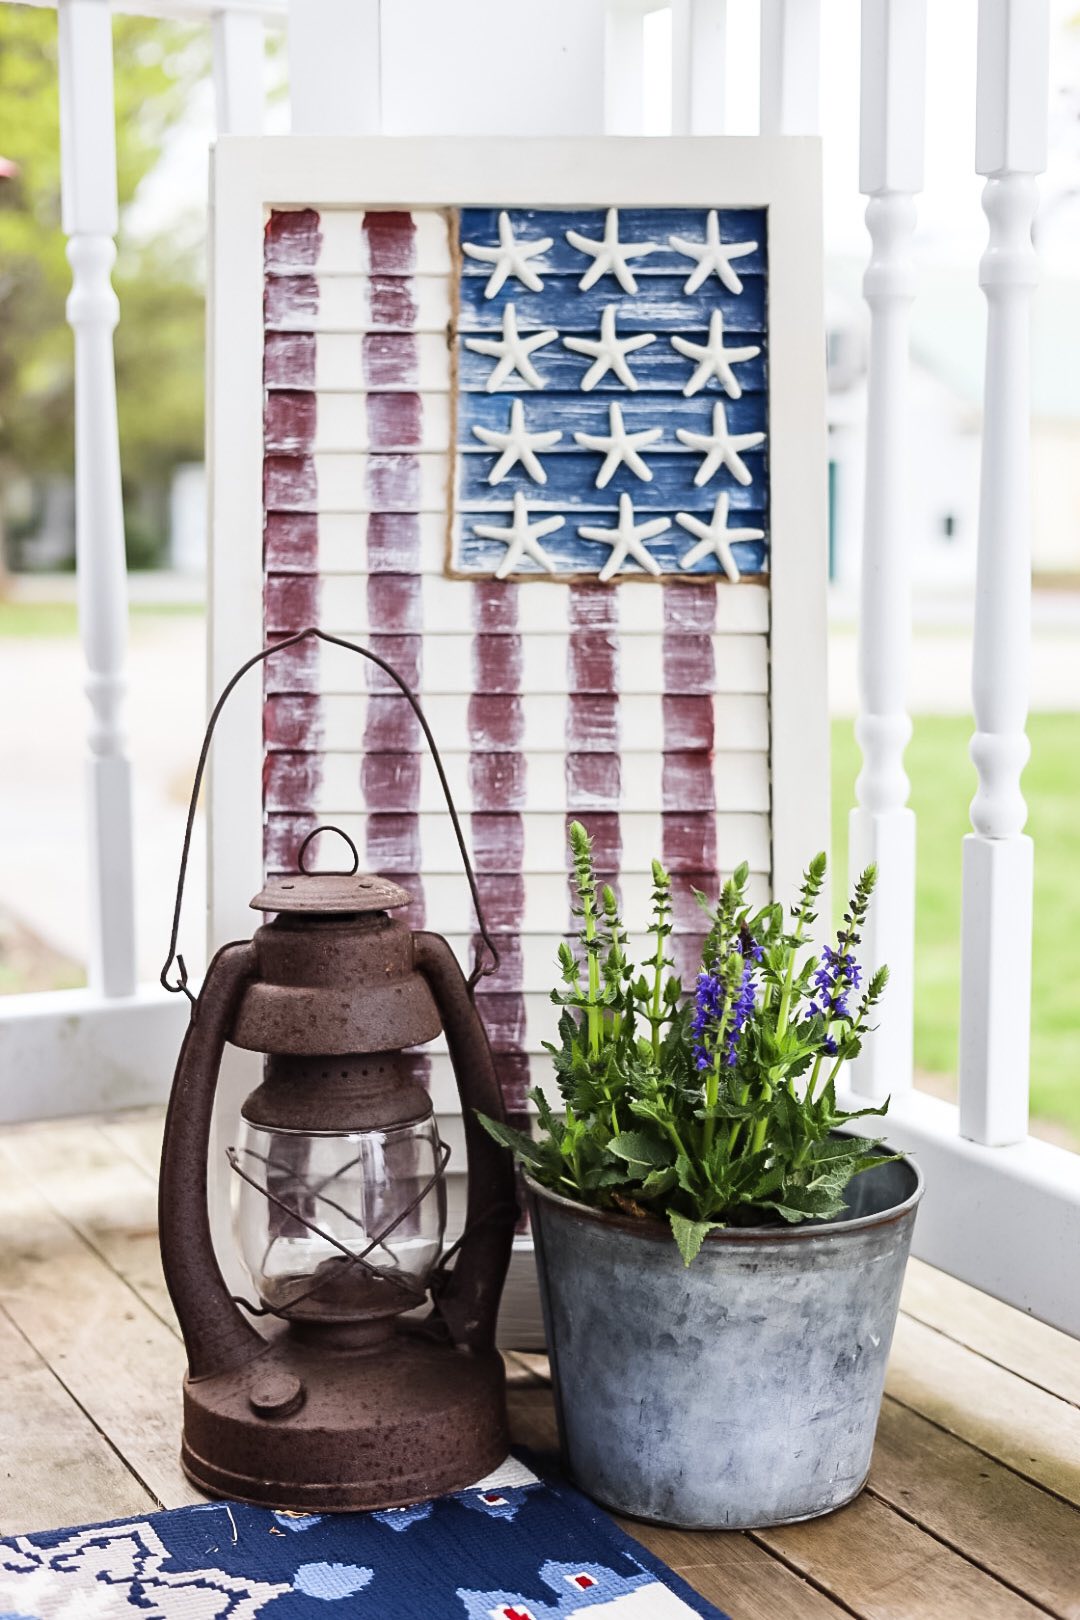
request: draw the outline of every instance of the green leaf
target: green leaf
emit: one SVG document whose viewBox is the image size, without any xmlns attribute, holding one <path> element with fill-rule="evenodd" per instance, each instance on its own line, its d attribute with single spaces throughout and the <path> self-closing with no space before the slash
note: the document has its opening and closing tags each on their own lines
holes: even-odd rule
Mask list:
<svg viewBox="0 0 1080 1620">
<path fill-rule="evenodd" d="M 490 1117 L 478 1112 L 477 1117 L 490 1136 L 500 1145 L 508 1149 L 520 1160 L 530 1165 L 537 1165 L 543 1162 L 543 1155 L 538 1144 L 526 1134 Z"/>
<path fill-rule="evenodd" d="M 715 1229 L 722 1223 L 691 1220 L 674 1210 L 668 1210 L 668 1216 L 673 1234 L 685 1267 L 689 1267 L 698 1253 L 705 1238 L 711 1230 Z"/>
<path fill-rule="evenodd" d="M 642 1131 L 621 1131 L 610 1139 L 607 1145 L 610 1151 L 631 1164 L 652 1168 L 666 1166 L 670 1161 L 671 1153 L 664 1143 Z"/>
</svg>

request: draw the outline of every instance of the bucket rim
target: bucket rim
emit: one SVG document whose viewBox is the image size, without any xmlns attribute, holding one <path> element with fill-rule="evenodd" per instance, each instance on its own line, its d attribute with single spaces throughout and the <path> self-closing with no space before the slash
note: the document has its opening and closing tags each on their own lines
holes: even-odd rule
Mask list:
<svg viewBox="0 0 1080 1620">
<path fill-rule="evenodd" d="M 775 1243 L 794 1243 L 826 1237 L 840 1238 L 899 1221 L 914 1213 L 925 1191 L 925 1177 L 917 1162 L 906 1152 L 897 1156 L 914 1177 L 914 1188 L 905 1199 L 882 1210 L 847 1220 L 809 1221 L 795 1225 L 769 1226 L 722 1227 L 707 1233 L 704 1245 L 739 1245 Z M 645 1221 L 580 1203 L 544 1186 L 523 1170 L 523 1179 L 532 1199 L 552 1204 L 572 1217 L 594 1221 L 611 1229 L 650 1241 L 672 1242 L 670 1226 L 660 1221 Z"/>
</svg>

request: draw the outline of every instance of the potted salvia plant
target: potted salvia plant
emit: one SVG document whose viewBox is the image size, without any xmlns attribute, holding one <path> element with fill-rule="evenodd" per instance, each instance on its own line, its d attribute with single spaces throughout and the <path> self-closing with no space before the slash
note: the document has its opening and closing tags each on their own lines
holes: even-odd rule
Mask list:
<svg viewBox="0 0 1080 1620">
<path fill-rule="evenodd" d="M 884 1114 L 888 1104 L 847 1114 L 836 1103 L 838 1071 L 860 1051 L 888 977 L 884 966 L 865 979 L 856 954 L 875 879 L 872 867 L 859 879 L 835 942 L 819 953 L 810 943 L 826 869 L 824 854 L 812 860 L 790 913 L 775 903 L 754 912 L 747 903 L 748 868 L 737 869 L 714 902 L 699 894 L 708 929 L 696 984 L 683 991 L 669 954 L 672 921 L 670 877 L 654 862 L 649 954 L 640 969 L 632 965 L 616 896 L 596 883 L 589 835 L 575 822 L 570 832 L 580 947 L 560 949 L 559 1044 L 550 1046 L 560 1107 L 536 1089 L 537 1138 L 485 1119 L 489 1132 L 513 1150 L 526 1175 L 564 1459 L 572 1474 L 596 1499 L 624 1513 L 687 1527 L 758 1527 L 817 1516 L 850 1501 L 865 1482 L 922 1177 L 909 1161 L 844 1128 L 863 1115 Z"/>
</svg>

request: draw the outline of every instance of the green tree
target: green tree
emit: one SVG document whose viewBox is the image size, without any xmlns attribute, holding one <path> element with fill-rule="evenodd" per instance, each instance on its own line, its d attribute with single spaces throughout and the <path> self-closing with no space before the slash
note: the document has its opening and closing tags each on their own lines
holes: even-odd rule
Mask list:
<svg viewBox="0 0 1080 1620">
<path fill-rule="evenodd" d="M 167 240 L 132 240 L 124 217 L 142 182 L 157 164 L 170 131 L 187 113 L 193 88 L 209 69 L 209 44 L 204 32 L 139 18 L 116 17 L 113 24 L 120 233 L 114 281 L 122 308 L 115 349 L 126 498 L 165 486 L 172 466 L 201 456 L 203 437 L 203 300 L 197 233 L 180 229 Z M 63 311 L 71 280 L 61 225 L 57 23 L 54 11 L 7 4 L 0 7 L 0 154 L 14 170 L 0 182 L 0 516 L 13 481 L 70 470 L 73 457 L 73 342 Z"/>
</svg>

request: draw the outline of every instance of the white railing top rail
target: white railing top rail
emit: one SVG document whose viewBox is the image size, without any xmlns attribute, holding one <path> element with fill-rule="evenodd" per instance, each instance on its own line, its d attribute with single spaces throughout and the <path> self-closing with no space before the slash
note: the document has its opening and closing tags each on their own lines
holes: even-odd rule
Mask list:
<svg viewBox="0 0 1080 1620">
<path fill-rule="evenodd" d="M 289 11 L 289 0 L 96 0 L 114 12 L 178 21 L 208 21 L 224 13 L 256 17 L 271 25 L 285 26 Z M 61 9 L 64 0 L 16 0 L 20 4 L 55 10 Z"/>
</svg>

